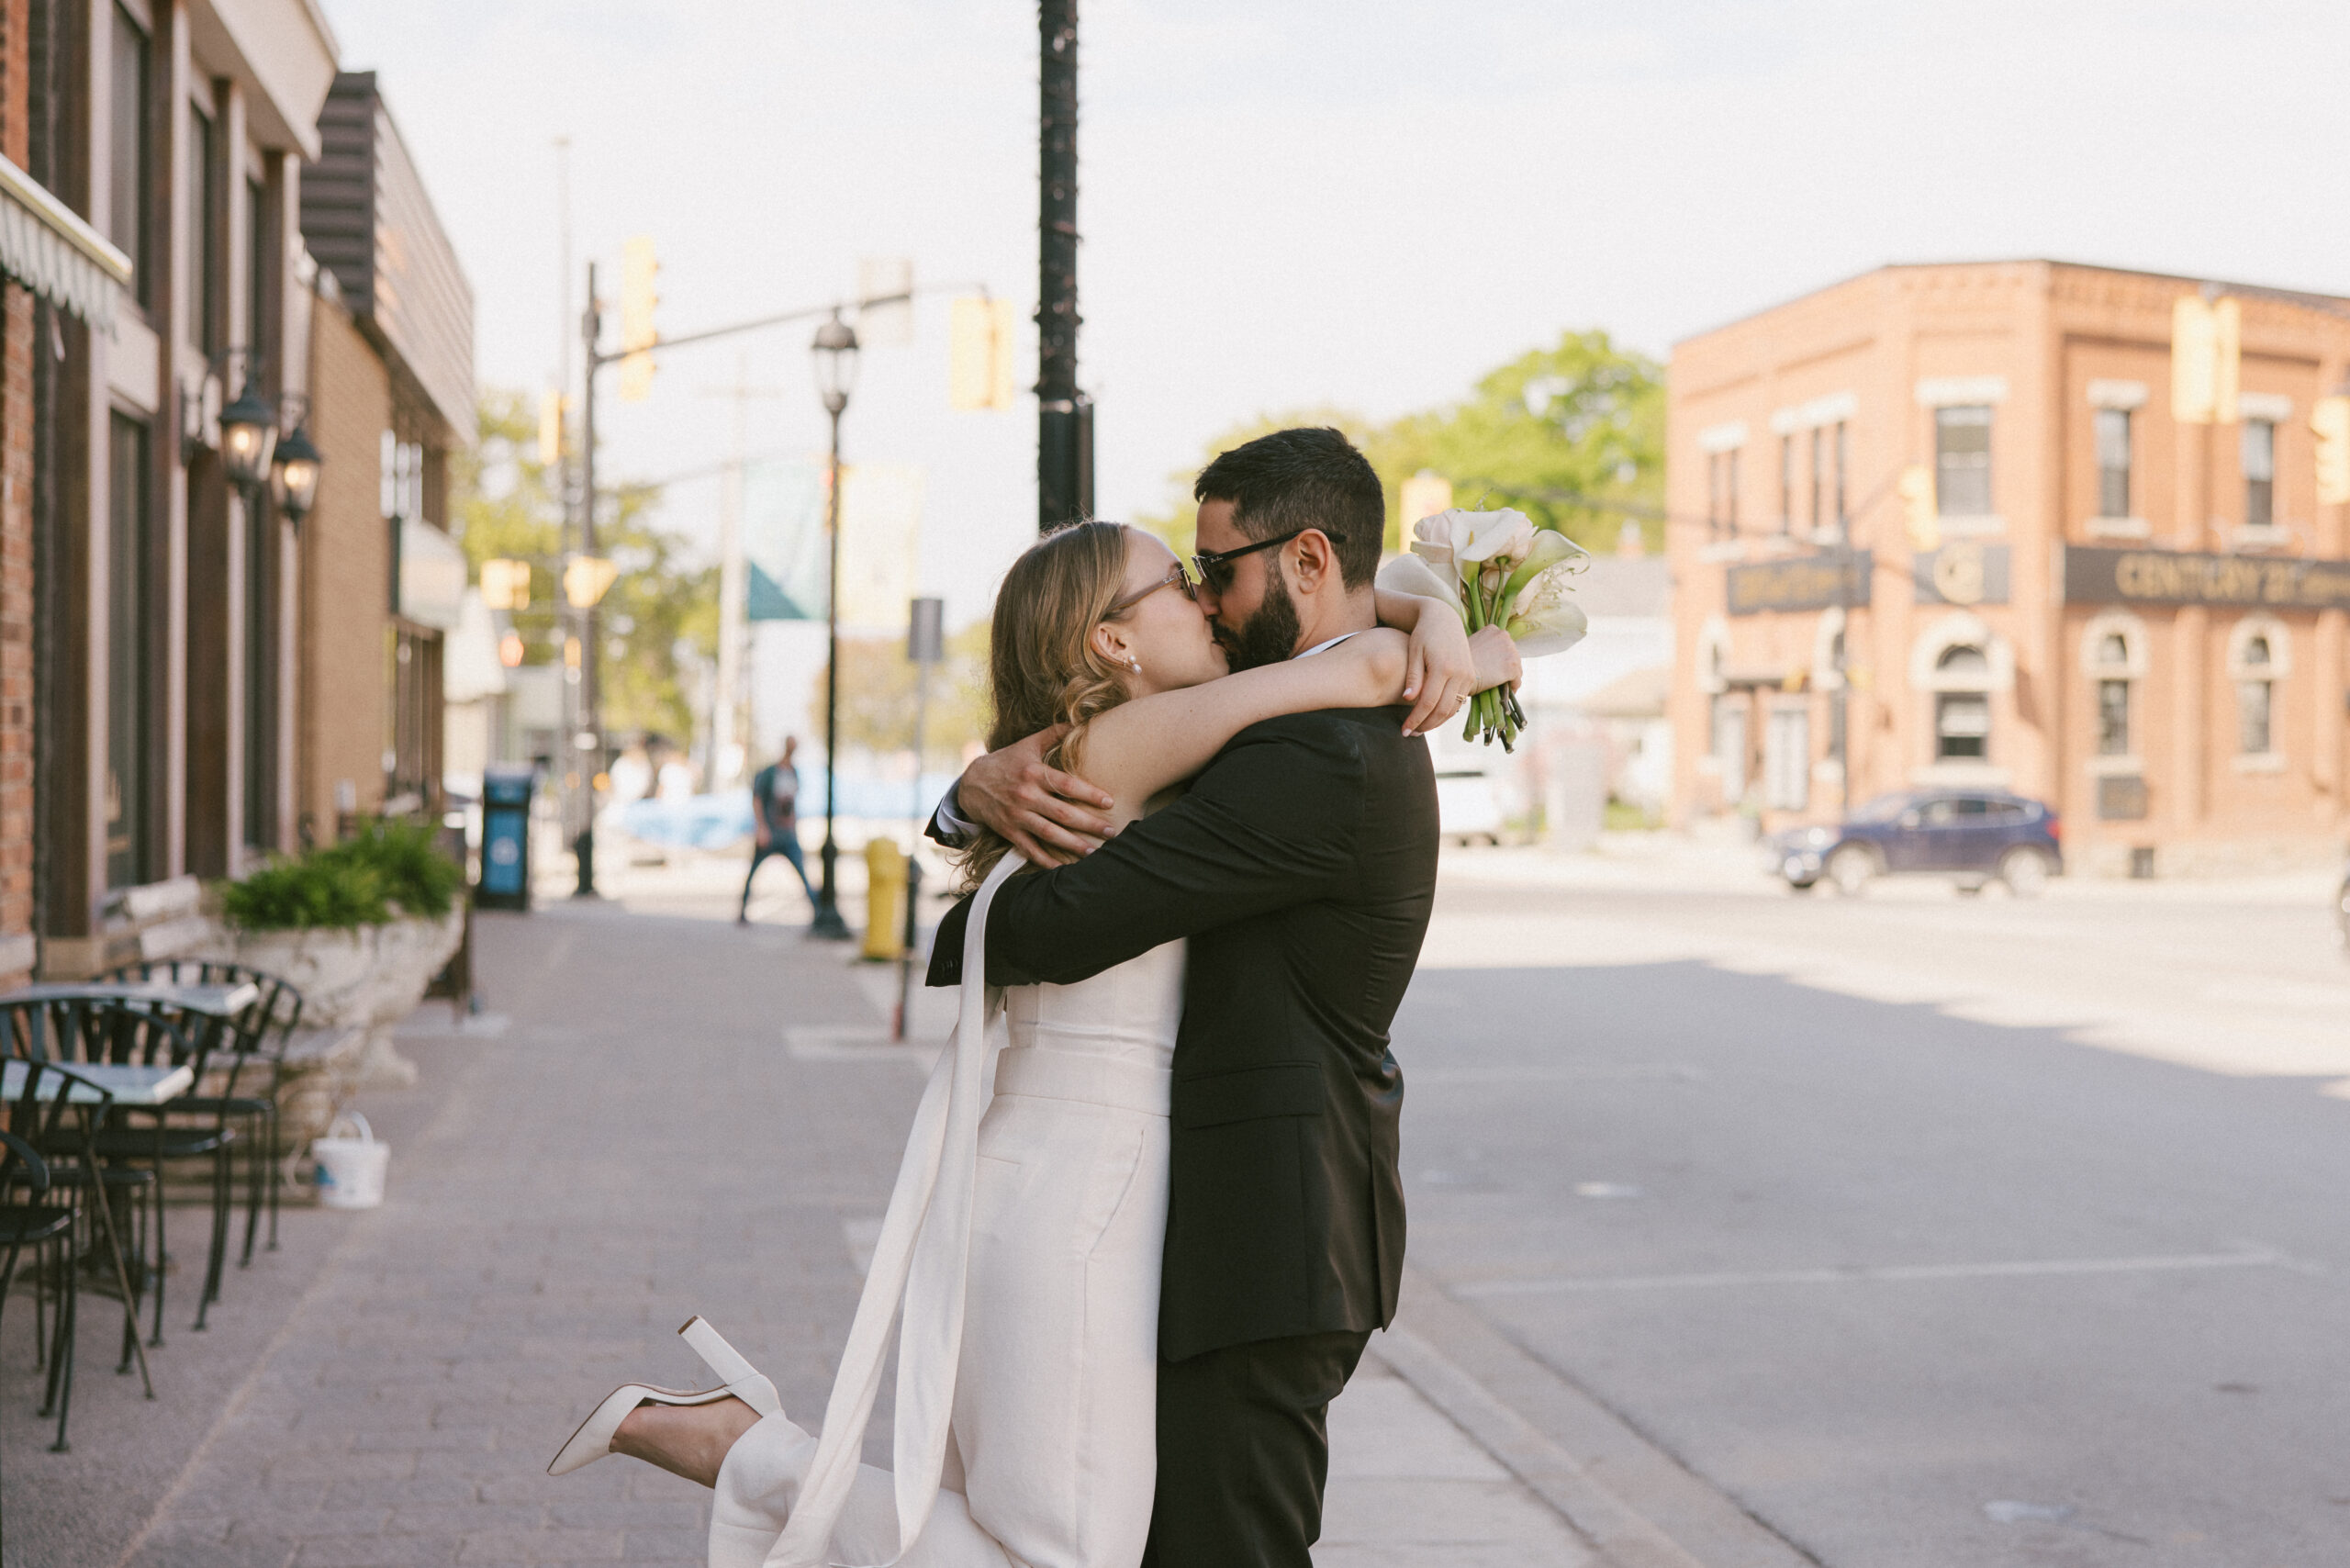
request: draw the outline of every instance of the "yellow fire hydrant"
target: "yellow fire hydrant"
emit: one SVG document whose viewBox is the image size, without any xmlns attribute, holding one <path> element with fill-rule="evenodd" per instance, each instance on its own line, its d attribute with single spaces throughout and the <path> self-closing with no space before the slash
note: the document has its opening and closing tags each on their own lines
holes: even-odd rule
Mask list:
<svg viewBox="0 0 2350 1568">
<path fill-rule="evenodd" d="M 878 837 L 868 842 L 865 851 L 868 886 L 867 904 L 867 919 L 860 957 L 867 961 L 894 961 L 901 955 L 907 880 L 906 859 L 894 843 Z"/>
</svg>

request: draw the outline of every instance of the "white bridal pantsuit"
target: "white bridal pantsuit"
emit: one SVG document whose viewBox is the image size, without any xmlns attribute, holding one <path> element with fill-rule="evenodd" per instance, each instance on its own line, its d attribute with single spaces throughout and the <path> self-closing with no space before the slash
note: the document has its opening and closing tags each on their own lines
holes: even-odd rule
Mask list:
<svg viewBox="0 0 2350 1568">
<path fill-rule="evenodd" d="M 943 1056 L 922 1103 L 819 1440 L 782 1417 L 766 1417 L 734 1446 L 719 1474 L 711 1536 L 711 1568 L 811 1568 L 901 1562 L 908 1568 L 1136 1568 L 1148 1533 L 1155 1478 L 1156 1328 L 1167 1194 L 1169 1065 L 1181 1008 L 1184 946 L 1169 944 L 1079 984 L 983 991 L 984 923 L 994 889 L 1020 862 L 1008 855 L 981 889 L 966 932 L 964 1004 L 954 1049 Z M 856 1463 L 880 1372 L 891 1316 L 902 1306 L 893 1472 Z M 950 1439 L 965 1490 L 942 1488 Z"/>
</svg>

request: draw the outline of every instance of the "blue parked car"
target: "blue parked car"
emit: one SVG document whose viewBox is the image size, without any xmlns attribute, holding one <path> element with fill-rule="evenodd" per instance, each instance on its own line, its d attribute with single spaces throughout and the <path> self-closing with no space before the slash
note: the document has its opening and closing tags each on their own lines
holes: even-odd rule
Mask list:
<svg viewBox="0 0 2350 1568">
<path fill-rule="evenodd" d="M 1964 892 L 1975 892 L 1995 878 L 2018 896 L 2031 896 L 2062 869 L 2061 825 L 2055 811 L 2038 801 L 1999 791 L 1923 789 L 1878 796 L 1854 810 L 1841 825 L 1787 829 L 1765 840 L 1764 867 L 1800 891 L 1824 880 L 1843 895 L 1857 895 L 1876 877 L 1891 874 L 1951 875 Z"/>
</svg>

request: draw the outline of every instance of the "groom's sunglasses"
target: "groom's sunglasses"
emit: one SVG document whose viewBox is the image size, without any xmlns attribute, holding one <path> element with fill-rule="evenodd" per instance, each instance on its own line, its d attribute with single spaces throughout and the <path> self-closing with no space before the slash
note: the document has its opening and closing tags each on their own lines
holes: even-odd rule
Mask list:
<svg viewBox="0 0 2350 1568">
<path fill-rule="evenodd" d="M 1203 584 L 1218 594 L 1229 589 L 1235 575 L 1231 563 L 1242 557 L 1284 544 L 1315 529 L 1306 527 L 1229 551 L 1197 553 L 1191 558 Z M 1319 529 L 1334 543 L 1344 543 L 1346 535 Z"/>
</svg>

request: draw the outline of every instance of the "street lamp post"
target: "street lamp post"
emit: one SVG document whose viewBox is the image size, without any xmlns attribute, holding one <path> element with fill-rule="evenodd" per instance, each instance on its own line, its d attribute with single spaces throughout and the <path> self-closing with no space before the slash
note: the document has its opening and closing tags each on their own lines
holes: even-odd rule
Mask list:
<svg viewBox="0 0 2350 1568">
<path fill-rule="evenodd" d="M 839 912 L 836 900 L 834 814 L 837 779 L 840 541 L 841 508 L 840 421 L 855 381 L 859 347 L 855 330 L 835 313 L 817 329 L 811 346 L 819 391 L 830 421 L 828 512 L 827 670 L 826 678 L 824 837 L 821 851 L 821 880 L 810 935 L 822 939 L 847 939 L 851 935 Z"/>
</svg>

